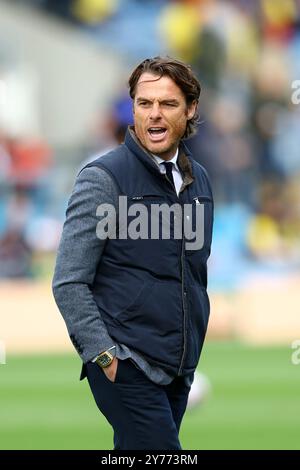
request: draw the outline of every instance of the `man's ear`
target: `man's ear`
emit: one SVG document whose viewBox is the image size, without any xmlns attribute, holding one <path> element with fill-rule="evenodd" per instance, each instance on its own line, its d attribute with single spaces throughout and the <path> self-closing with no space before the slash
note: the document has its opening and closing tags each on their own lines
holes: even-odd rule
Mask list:
<svg viewBox="0 0 300 470">
<path fill-rule="evenodd" d="M 195 100 L 188 106 L 188 110 L 187 115 L 188 120 L 191 120 L 194 116 L 195 115 L 198 103 L 197 100 Z"/>
</svg>

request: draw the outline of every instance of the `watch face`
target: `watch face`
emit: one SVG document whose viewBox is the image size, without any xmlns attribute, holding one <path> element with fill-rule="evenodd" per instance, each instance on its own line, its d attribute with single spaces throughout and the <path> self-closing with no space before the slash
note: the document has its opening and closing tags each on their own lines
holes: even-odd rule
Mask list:
<svg viewBox="0 0 300 470">
<path fill-rule="evenodd" d="M 109 365 L 112 361 L 112 356 L 110 354 L 106 353 L 104 353 L 104 354 L 100 356 L 97 360 L 97 361 L 101 367 L 105 367 Z"/>
</svg>

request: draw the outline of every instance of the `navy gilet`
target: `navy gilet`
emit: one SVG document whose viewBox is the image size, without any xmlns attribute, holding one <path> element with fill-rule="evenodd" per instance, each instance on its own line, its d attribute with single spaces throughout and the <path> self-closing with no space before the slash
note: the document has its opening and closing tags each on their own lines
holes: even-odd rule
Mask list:
<svg viewBox="0 0 300 470">
<path fill-rule="evenodd" d="M 142 354 L 150 364 L 161 367 L 173 375 L 183 375 L 194 371 L 198 363 L 207 328 L 210 308 L 207 292 L 207 260 L 210 254 L 213 222 L 213 197 L 208 177 L 203 167 L 192 159 L 189 152 L 182 142 L 178 151 L 183 153 L 189 161 L 194 179 L 178 196 L 166 176 L 160 173 L 158 166 L 127 130 L 125 142 L 114 150 L 87 165 L 101 168 L 110 174 L 122 196 L 126 196 L 128 210 L 127 223 L 134 222 L 137 215 L 129 212 L 133 204 L 143 204 L 149 215 L 148 235 L 151 234 L 151 206 L 164 204 L 171 206 L 178 203 L 182 209 L 188 203 L 194 216 L 197 204 L 202 204 L 204 208 L 204 241 L 199 249 L 187 249 L 187 240 L 173 236 L 172 229 L 175 219 L 171 217 L 171 238 L 165 239 L 162 234 L 162 217 L 159 218 L 159 237 L 143 237 L 134 239 L 124 236 L 124 226 L 122 236 L 108 239 L 103 252 L 91 290 L 109 334 L 116 342 L 124 344 Z M 118 230 L 122 224 L 117 223 Z"/>
</svg>

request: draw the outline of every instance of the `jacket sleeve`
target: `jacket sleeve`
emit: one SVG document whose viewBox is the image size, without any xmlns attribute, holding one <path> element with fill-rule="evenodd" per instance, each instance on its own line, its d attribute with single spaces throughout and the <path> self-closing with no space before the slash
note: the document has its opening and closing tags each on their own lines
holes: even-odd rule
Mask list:
<svg viewBox="0 0 300 470">
<path fill-rule="evenodd" d="M 66 324 L 71 341 L 84 363 L 93 359 L 101 352 L 113 346 L 115 343 L 109 334 L 93 297 L 91 290 L 98 264 L 101 258 L 106 241 L 97 237 L 96 232 L 97 223 L 102 219 L 95 214 L 100 203 L 110 203 L 117 209 L 118 192 L 112 179 L 104 170 L 94 167 L 89 167 L 82 170 L 77 177 L 68 205 L 61 239 L 57 255 L 56 263 L 52 286 L 54 298 Z"/>
</svg>

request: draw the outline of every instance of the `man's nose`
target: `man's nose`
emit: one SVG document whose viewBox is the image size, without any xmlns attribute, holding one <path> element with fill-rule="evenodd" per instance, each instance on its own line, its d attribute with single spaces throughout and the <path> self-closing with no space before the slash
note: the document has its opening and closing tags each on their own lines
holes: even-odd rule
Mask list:
<svg viewBox="0 0 300 470">
<path fill-rule="evenodd" d="M 154 103 L 151 109 L 150 115 L 150 119 L 155 120 L 159 119 L 161 117 L 161 113 L 159 103 Z"/>
</svg>

